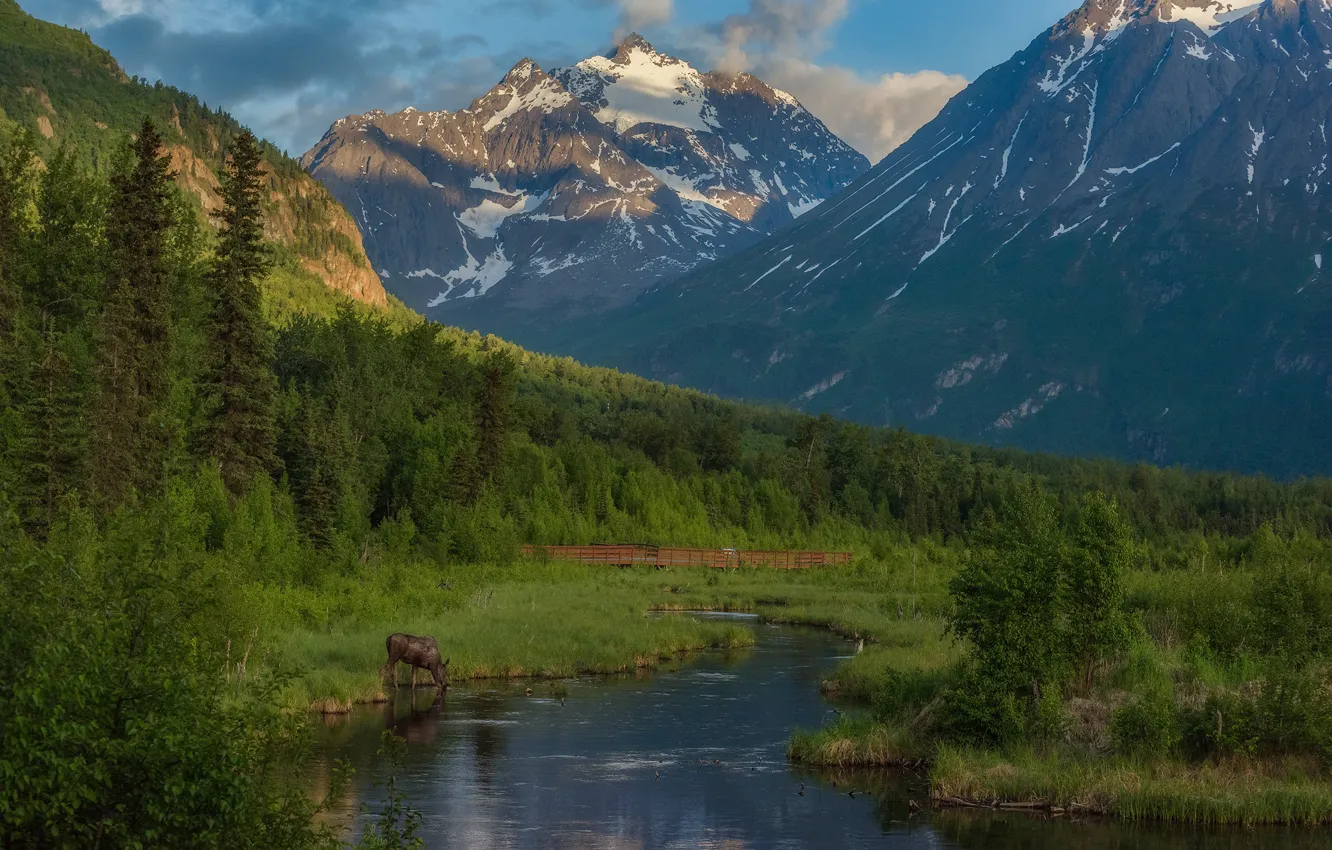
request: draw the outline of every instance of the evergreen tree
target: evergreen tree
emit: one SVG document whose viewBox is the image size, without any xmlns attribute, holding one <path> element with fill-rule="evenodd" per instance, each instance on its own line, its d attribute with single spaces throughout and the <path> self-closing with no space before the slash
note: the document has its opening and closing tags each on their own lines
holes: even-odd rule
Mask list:
<svg viewBox="0 0 1332 850">
<path fill-rule="evenodd" d="M 33 247 L 33 272 L 26 298 L 34 321 L 31 395 L 25 412 L 33 432 L 30 455 L 25 460 L 31 500 L 24 511 L 29 531 L 42 536 L 55 519 L 62 497 L 80 487 L 87 442 L 85 411 L 90 390 L 91 355 L 89 315 L 96 304 L 105 271 L 103 233 L 106 185 L 81 171 L 71 150 L 63 149 L 52 158 L 41 178 L 37 206 L 39 225 Z"/>
<path fill-rule="evenodd" d="M 509 418 L 513 400 L 516 364 L 507 352 L 500 351 L 490 355 L 482 369 L 479 395 L 476 411 L 476 446 L 462 446 L 455 456 L 452 473 L 455 502 L 469 505 L 474 504 L 488 485 L 498 488 L 502 486 L 504 474 L 504 454 L 508 436 Z"/>
<path fill-rule="evenodd" d="M 171 193 L 173 176 L 158 133 L 151 121 L 146 119 L 132 147 L 132 163 L 115 177 L 107 225 L 108 280 L 99 331 L 96 369 L 97 393 L 92 419 L 91 484 L 106 507 L 119 504 L 132 489 L 144 494 L 157 491 L 170 437 L 166 420 L 172 346 L 171 306 L 173 297 L 167 253 L 172 219 Z"/>
<path fill-rule="evenodd" d="M 502 483 L 504 466 L 504 452 L 507 441 L 510 411 L 513 401 L 516 365 L 512 357 L 506 352 L 502 351 L 491 355 L 484 367 L 481 397 L 478 407 L 478 459 L 481 474 L 486 481 L 499 487 Z"/>
<path fill-rule="evenodd" d="M 11 138 L 0 138 L 0 346 L 12 341 L 12 336 L 21 321 L 22 289 L 28 262 L 24 246 L 32 202 L 33 174 L 36 163 L 36 154 L 31 135 L 20 133 Z"/>
<path fill-rule="evenodd" d="M 211 291 L 211 308 L 207 324 L 210 360 L 205 379 L 206 418 L 201 433 L 201 451 L 217 461 L 231 494 L 239 495 L 256 474 L 275 471 L 277 425 L 275 415 L 276 380 L 273 370 L 273 343 L 262 310 L 259 282 L 268 269 L 268 259 L 263 242 L 261 199 L 262 178 L 261 152 L 255 137 L 247 130 L 234 140 L 223 185 L 223 208 L 219 216 L 222 227 L 216 258 L 208 280 Z"/>
<path fill-rule="evenodd" d="M 36 159 L 32 138 L 21 133 L 11 138 L 0 136 L 0 492 L 9 491 L 13 500 L 21 506 L 29 500 L 24 459 L 31 453 L 33 434 L 25 411 L 30 397 L 30 323 L 24 307 L 23 291 L 29 267 L 29 221 L 32 205 L 33 175 Z"/>
</svg>

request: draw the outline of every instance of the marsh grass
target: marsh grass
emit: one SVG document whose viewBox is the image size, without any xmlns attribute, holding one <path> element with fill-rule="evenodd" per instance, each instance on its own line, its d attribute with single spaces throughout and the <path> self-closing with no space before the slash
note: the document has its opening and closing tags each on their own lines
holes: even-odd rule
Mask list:
<svg viewBox="0 0 1332 850">
<path fill-rule="evenodd" d="M 366 623 L 319 632 L 300 630 L 283 635 L 276 646 L 281 657 L 301 674 L 287 698 L 289 706 L 310 705 L 329 699 L 367 702 L 383 698 L 379 670 L 385 659 L 384 637 L 393 630 L 436 636 L 443 654 L 451 660 L 448 670 L 450 680 L 494 678 L 561 678 L 589 674 L 618 674 L 653 668 L 684 653 L 701 649 L 743 646 L 753 643 L 752 631 L 737 624 L 678 618 L 649 618 L 640 596 L 620 588 L 539 582 L 501 585 L 458 609 L 439 612 L 407 610 L 377 626 Z M 398 673 L 404 685 L 411 676 L 404 666 Z"/>
<path fill-rule="evenodd" d="M 330 712 L 385 698 L 378 672 L 385 659 L 385 636 L 397 631 L 435 636 L 449 663 L 450 680 L 497 678 L 558 678 L 649 670 L 692 651 L 752 645 L 753 633 L 745 624 L 651 615 L 655 611 L 723 611 L 755 613 L 770 621 L 826 627 L 850 637 L 863 637 L 873 646 L 916 647 L 939 633 L 937 621 L 923 618 L 943 605 L 953 555 L 946 549 L 931 547 L 891 560 L 809 571 L 667 569 L 622 569 L 526 559 L 507 566 L 438 566 L 430 562 L 393 562 L 323 578 L 318 584 L 278 587 L 255 584 L 239 592 L 241 603 L 271 647 L 275 662 L 295 675 L 284 699 L 288 707 Z M 406 684 L 410 674 L 403 666 L 399 678 Z"/>
<path fill-rule="evenodd" d="M 915 765 L 930 758 L 930 750 L 920 737 L 903 728 L 885 724 L 865 714 L 841 716 L 832 726 L 814 732 L 798 731 L 788 746 L 788 758 L 795 763 L 812 767 L 835 768 L 900 766 Z"/>
<path fill-rule="evenodd" d="M 1332 788 L 1311 764 L 1291 759 L 1195 765 L 1168 759 L 1080 758 L 1028 749 L 1005 752 L 987 752 L 943 745 L 936 751 L 931 770 L 932 792 L 936 799 L 950 797 L 976 801 L 1044 802 L 1070 810 L 1079 806 L 1133 821 L 1164 821 L 1201 825 L 1248 825 L 1271 824 L 1320 825 L 1332 823 Z"/>
</svg>

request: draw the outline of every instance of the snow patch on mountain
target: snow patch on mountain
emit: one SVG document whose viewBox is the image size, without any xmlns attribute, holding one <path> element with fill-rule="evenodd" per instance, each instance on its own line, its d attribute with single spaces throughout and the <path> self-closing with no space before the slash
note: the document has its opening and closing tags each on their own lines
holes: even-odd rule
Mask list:
<svg viewBox="0 0 1332 850">
<path fill-rule="evenodd" d="M 561 86 L 553 80 L 545 79 L 527 93 L 522 94 L 514 93 L 504 107 L 489 118 L 483 128 L 488 132 L 501 125 L 514 115 L 523 112 L 538 110 L 548 114 L 572 102 L 572 96 Z"/>
<path fill-rule="evenodd" d="M 708 133 L 721 128 L 715 109 L 708 101 L 702 75 L 686 62 L 659 54 L 644 43 L 634 44 L 614 57 L 592 57 L 577 64 L 570 89 L 581 97 L 596 91 L 602 104 L 595 114 L 597 119 L 623 133 L 641 124 L 657 124 Z"/>
</svg>

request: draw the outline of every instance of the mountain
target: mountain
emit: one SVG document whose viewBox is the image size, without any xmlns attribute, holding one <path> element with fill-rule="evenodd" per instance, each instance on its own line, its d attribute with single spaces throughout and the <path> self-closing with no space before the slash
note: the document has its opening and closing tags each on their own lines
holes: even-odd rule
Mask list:
<svg viewBox="0 0 1332 850">
<path fill-rule="evenodd" d="M 129 78 L 109 53 L 96 46 L 86 34 L 30 17 L 12 0 L 0 0 L 0 128 L 14 124 L 32 131 L 44 156 L 64 145 L 89 160 L 89 165 L 106 168 L 147 116 L 152 117 L 165 137 L 179 183 L 196 201 L 201 215 L 220 208 L 219 180 L 227 144 L 242 128 L 235 120 L 175 88 Z M 264 147 L 269 192 L 265 208 L 267 236 L 277 244 L 281 261 L 271 285 L 281 290 L 280 300 L 291 300 L 293 289 L 307 299 L 321 295 L 322 287 L 370 305 L 385 306 L 389 298 L 365 256 L 359 232 L 350 216 L 324 188 L 304 173 L 299 164 L 271 146 Z"/>
<path fill-rule="evenodd" d="M 700 73 L 687 63 L 659 53 L 639 36 L 630 36 L 613 53 L 547 73 L 530 60 L 519 62 L 495 88 L 460 112 L 375 112 L 338 121 L 302 162 L 357 217 L 374 266 L 392 292 L 434 319 L 484 326 L 604 310 L 628 300 L 658 279 L 675 276 L 755 242 L 804 214 L 868 169 L 868 163 L 791 97 L 746 74 Z"/>
<path fill-rule="evenodd" d="M 845 191 L 775 237 L 664 288 L 597 322 L 515 334 L 516 341 L 731 396 L 765 399 L 990 444 L 1289 476 L 1329 471 L 1332 454 L 1332 283 L 1325 257 L 1331 262 L 1332 5 L 1322 0 L 1276 0 L 1240 7 L 1204 0 L 1091 0 L 951 100 L 939 117 Z"/>
</svg>

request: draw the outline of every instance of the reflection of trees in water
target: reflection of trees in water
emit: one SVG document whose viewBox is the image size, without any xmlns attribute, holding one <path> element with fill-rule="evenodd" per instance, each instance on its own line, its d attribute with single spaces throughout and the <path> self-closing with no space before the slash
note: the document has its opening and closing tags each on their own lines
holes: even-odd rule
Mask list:
<svg viewBox="0 0 1332 850">
<path fill-rule="evenodd" d="M 1076 821 L 1021 814 L 1004 814 L 970 811 L 943 811 L 932 818 L 933 829 L 964 850 L 1062 850 L 1067 847 L 1082 850 L 1257 850 L 1261 848 L 1288 850 L 1325 850 L 1329 845 L 1326 833 L 1316 829 L 1264 829 L 1167 827 L 1157 824 L 1135 824 L 1100 818 Z"/>
</svg>

